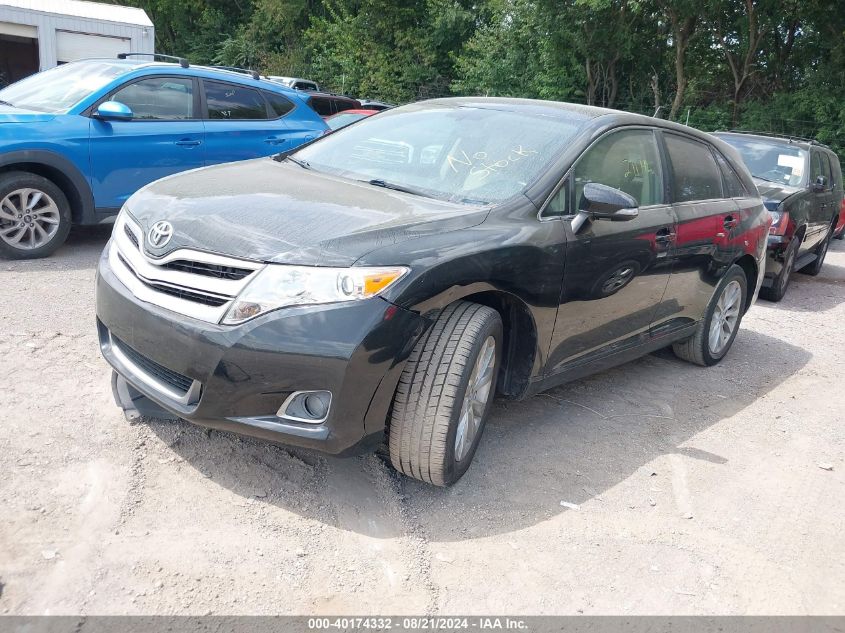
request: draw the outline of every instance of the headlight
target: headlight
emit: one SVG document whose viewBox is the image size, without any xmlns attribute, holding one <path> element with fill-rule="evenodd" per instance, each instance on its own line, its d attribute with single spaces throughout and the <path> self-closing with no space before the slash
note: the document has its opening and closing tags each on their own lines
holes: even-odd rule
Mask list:
<svg viewBox="0 0 845 633">
<path fill-rule="evenodd" d="M 260 271 L 257 275 L 236 298 L 222 320 L 222 324 L 237 324 L 272 310 L 297 305 L 310 305 L 362 300 L 378 295 L 405 275 L 410 270 L 405 267 L 366 268 L 362 267 L 338 268 L 280 265 L 270 264 Z"/>
</svg>

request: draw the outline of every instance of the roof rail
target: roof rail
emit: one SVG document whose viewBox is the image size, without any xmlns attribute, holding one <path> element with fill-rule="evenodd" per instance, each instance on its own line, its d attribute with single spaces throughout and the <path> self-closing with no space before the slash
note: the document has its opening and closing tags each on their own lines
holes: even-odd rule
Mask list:
<svg viewBox="0 0 845 633">
<path fill-rule="evenodd" d="M 171 61 L 179 64 L 183 68 L 188 68 L 190 65 L 187 59 L 179 57 L 168 55 L 152 53 L 139 53 L 131 52 L 129 53 L 119 53 L 117 56 L 118 59 L 126 59 L 130 56 L 144 56 L 151 57 L 155 60 L 161 59 L 167 61 Z"/>
<path fill-rule="evenodd" d="M 732 129 L 728 132 L 734 133 L 749 134 L 760 136 L 784 139 L 787 139 L 790 143 L 794 141 L 803 142 L 827 148 L 828 146 L 812 138 L 796 136 L 797 135 L 781 134 L 767 132 L 763 132 L 748 130 Z"/>
<path fill-rule="evenodd" d="M 210 68 L 214 69 L 223 70 L 245 74 L 249 74 L 252 78 L 257 80 L 261 78 L 260 74 L 256 71 L 252 69 L 245 69 L 231 66 L 219 65 L 207 65 L 206 68 Z"/>
</svg>

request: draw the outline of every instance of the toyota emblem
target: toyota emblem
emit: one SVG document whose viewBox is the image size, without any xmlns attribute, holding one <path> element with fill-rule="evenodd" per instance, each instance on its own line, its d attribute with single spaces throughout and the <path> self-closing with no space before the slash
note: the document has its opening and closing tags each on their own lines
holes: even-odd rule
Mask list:
<svg viewBox="0 0 845 633">
<path fill-rule="evenodd" d="M 173 234 L 173 227 L 168 221 L 157 221 L 151 228 L 148 233 L 148 240 L 151 246 L 157 248 L 161 248 L 168 244 Z"/>
</svg>

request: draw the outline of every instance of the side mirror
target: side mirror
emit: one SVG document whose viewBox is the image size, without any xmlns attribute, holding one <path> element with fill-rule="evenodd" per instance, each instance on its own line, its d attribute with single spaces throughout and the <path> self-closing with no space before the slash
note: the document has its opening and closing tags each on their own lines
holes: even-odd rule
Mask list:
<svg viewBox="0 0 845 633">
<path fill-rule="evenodd" d="M 815 192 L 822 192 L 826 190 L 827 185 L 827 181 L 826 177 L 822 176 L 818 176 L 812 186 L 812 190 Z"/>
<path fill-rule="evenodd" d="M 127 121 L 133 119 L 133 112 L 128 106 L 116 101 L 106 101 L 99 105 L 94 114 L 95 117 L 104 120 L 110 120 Z"/>
<path fill-rule="evenodd" d="M 598 183 L 587 183 L 583 190 L 583 197 L 585 204 L 583 211 L 593 219 L 599 219 L 615 221 L 627 221 L 638 217 L 638 203 L 635 198 L 620 190 Z"/>
</svg>

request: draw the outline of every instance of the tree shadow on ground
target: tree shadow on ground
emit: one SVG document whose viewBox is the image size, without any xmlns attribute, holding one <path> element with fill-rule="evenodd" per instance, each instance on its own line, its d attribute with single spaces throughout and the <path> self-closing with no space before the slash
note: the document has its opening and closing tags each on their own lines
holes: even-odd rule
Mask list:
<svg viewBox="0 0 845 633">
<path fill-rule="evenodd" d="M 659 456 L 674 453 L 720 465 L 727 463 L 725 457 L 682 445 L 708 428 L 738 413 L 800 370 L 811 359 L 811 353 L 777 338 L 742 329 L 727 359 L 711 369 L 689 365 L 665 350 L 520 402 L 497 400 L 474 463 L 462 480 L 449 489 L 440 489 L 397 475 L 374 457 L 339 460 L 304 451 L 294 451 L 216 431 L 209 433 L 188 423 L 150 423 L 152 430 L 189 464 L 234 493 L 251 499 L 259 489 L 267 493 L 252 502 L 273 504 L 303 517 L 380 539 L 404 534 L 401 516 L 412 516 L 431 541 L 454 541 L 505 533 L 529 527 L 567 510 L 559 504 L 561 500 L 579 505 L 610 489 Z M 314 487 L 312 502 L 304 503 L 301 487 Z"/>
</svg>

